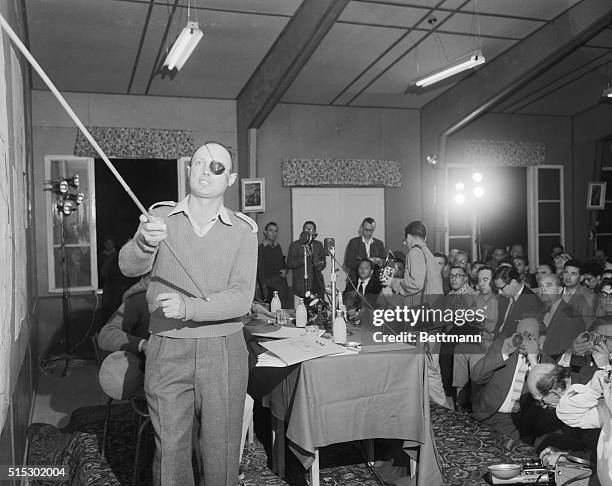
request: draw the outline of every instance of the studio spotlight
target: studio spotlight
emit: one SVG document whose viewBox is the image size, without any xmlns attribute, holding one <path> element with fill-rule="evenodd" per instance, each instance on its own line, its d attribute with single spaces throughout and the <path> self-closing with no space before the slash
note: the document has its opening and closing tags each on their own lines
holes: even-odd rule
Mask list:
<svg viewBox="0 0 612 486">
<path fill-rule="evenodd" d="M 462 204 L 464 203 L 466 199 L 464 194 L 456 194 L 454 198 L 455 202 L 458 204 Z"/>
<path fill-rule="evenodd" d="M 433 155 L 428 155 L 427 154 L 426 159 L 427 164 L 433 167 L 435 167 L 438 163 L 438 161 L 437 156 Z"/>
<path fill-rule="evenodd" d="M 483 197 L 485 192 L 483 188 L 479 186 L 475 188 L 474 189 L 473 193 L 476 198 L 480 198 Z"/>
<path fill-rule="evenodd" d="M 69 187 L 68 183 L 66 180 L 62 180 L 59 184 L 58 188 L 60 193 L 64 194 L 68 191 L 68 187 Z"/>
<path fill-rule="evenodd" d="M 58 207 L 65 216 L 69 216 L 75 208 L 73 202 L 69 200 L 64 200 L 66 201 L 62 201 L 58 202 Z"/>
<path fill-rule="evenodd" d="M 455 185 L 456 192 L 457 191 L 463 191 L 465 187 L 464 183 L 462 182 L 457 182 Z"/>
<path fill-rule="evenodd" d="M 483 175 L 479 172 L 474 172 L 472 175 L 472 180 L 477 183 L 478 183 L 482 182 L 483 178 Z"/>
</svg>

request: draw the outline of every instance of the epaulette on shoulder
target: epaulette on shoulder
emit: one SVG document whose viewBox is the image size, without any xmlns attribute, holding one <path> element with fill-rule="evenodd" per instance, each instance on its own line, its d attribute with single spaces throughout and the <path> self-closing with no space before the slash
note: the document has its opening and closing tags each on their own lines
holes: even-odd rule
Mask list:
<svg viewBox="0 0 612 486">
<path fill-rule="evenodd" d="M 256 222 L 252 219 L 243 213 L 238 211 L 234 213 L 237 217 L 241 219 L 251 226 L 252 230 L 251 232 L 256 234 L 258 230 L 258 226 Z"/>
<path fill-rule="evenodd" d="M 160 207 L 166 206 L 171 207 L 175 207 L 177 203 L 173 201 L 161 201 L 153 204 L 149 207 L 149 211 L 150 211 L 155 208 Z"/>
</svg>

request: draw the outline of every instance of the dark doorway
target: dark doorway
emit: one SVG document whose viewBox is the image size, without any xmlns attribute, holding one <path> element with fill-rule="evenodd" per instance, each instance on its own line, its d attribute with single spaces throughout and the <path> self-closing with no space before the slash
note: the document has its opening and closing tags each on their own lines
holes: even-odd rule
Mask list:
<svg viewBox="0 0 612 486">
<path fill-rule="evenodd" d="M 95 159 L 96 221 L 99 287 L 104 289 L 103 298 L 102 319 L 106 318 L 121 304 L 121 294 L 136 280 L 124 278 L 118 269 L 116 252 L 110 251 L 110 243 L 106 240 L 112 240 L 117 252 L 127 240 L 132 238 L 138 226 L 140 211 L 101 159 Z M 112 159 L 115 167 L 142 203 L 147 208 L 155 202 L 169 200 L 178 201 L 177 161 L 162 159 Z"/>
<path fill-rule="evenodd" d="M 472 180 L 473 168 L 448 168 L 448 180 L 449 200 L 448 204 L 450 248 L 462 249 L 471 253 L 471 242 L 472 222 L 474 207 L 479 212 L 481 225 L 481 248 L 490 247 L 507 247 L 515 243 L 521 243 L 526 249 L 528 238 L 527 207 L 527 170 L 523 167 L 493 167 L 478 169 L 484 178 L 478 184 Z M 462 191 L 466 199 L 462 204 L 458 204 L 455 199 L 457 191 L 454 186 L 459 182 L 464 184 Z M 473 192 L 476 187 L 482 187 L 485 194 L 480 198 L 475 198 Z"/>
</svg>

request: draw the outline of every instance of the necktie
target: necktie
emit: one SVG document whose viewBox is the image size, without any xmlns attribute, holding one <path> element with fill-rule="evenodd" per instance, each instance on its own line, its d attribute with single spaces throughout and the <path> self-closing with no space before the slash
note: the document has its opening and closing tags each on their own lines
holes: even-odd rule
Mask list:
<svg viewBox="0 0 612 486">
<path fill-rule="evenodd" d="M 358 293 L 363 294 L 364 292 L 363 283 L 365 282 L 361 281 L 360 282 L 358 289 Z"/>
<path fill-rule="evenodd" d="M 514 380 L 512 386 L 511 395 L 512 413 L 518 412 L 520 409 L 520 399 L 525 381 L 527 372 L 527 366 L 525 358 L 523 355 L 519 355 L 517 365 L 518 369 Z"/>
<path fill-rule="evenodd" d="M 515 301 L 514 298 L 511 298 L 508 304 L 504 318 L 501 325 L 499 329 L 500 334 L 506 324 L 508 316 L 510 312 L 510 310 L 513 305 Z"/>
</svg>

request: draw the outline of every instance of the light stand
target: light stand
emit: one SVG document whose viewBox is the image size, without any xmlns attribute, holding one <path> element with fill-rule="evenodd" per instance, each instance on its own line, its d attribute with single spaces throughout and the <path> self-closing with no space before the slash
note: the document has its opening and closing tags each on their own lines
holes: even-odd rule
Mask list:
<svg viewBox="0 0 612 486">
<path fill-rule="evenodd" d="M 59 218 L 60 230 L 60 250 L 62 270 L 62 307 L 65 345 L 66 351 L 64 358 L 65 364 L 62 376 L 66 376 L 68 367 L 71 359 L 70 328 L 69 329 L 70 319 L 70 286 L 66 248 L 64 219 L 78 209 L 84 200 L 84 194 L 70 191 L 71 188 L 76 190 L 79 186 L 79 176 L 76 174 L 68 179 L 61 179 L 57 181 L 46 182 L 50 187 L 45 188 L 45 190 L 51 190 L 56 196 L 56 202 L 55 209 Z"/>
<path fill-rule="evenodd" d="M 326 238 L 325 242 L 329 253 L 331 257 L 331 273 L 330 277 L 331 295 L 331 324 L 333 325 L 336 316 L 337 296 L 336 292 L 337 286 L 336 282 L 337 280 L 336 270 L 335 247 L 335 242 L 333 238 Z"/>
<path fill-rule="evenodd" d="M 307 244 L 303 245 L 304 263 L 304 294 L 305 296 L 309 289 L 308 286 L 308 270 L 307 253 L 308 255 Z"/>
</svg>

